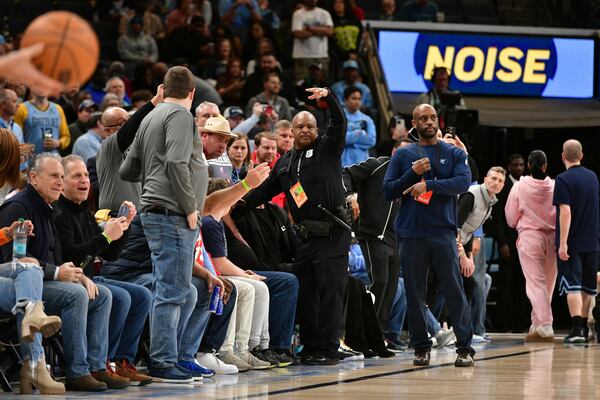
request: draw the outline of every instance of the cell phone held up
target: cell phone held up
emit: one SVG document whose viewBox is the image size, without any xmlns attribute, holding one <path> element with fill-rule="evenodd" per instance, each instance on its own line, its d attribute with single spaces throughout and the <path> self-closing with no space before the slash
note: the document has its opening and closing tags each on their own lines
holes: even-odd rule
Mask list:
<svg viewBox="0 0 600 400">
<path fill-rule="evenodd" d="M 455 138 L 456 134 L 456 130 L 454 126 L 448 126 L 445 130 L 445 135 L 449 135 L 453 138 Z"/>
<path fill-rule="evenodd" d="M 128 217 L 130 212 L 130 208 L 126 204 L 122 204 L 119 209 L 118 213 L 117 218 L 122 217 Z"/>
</svg>

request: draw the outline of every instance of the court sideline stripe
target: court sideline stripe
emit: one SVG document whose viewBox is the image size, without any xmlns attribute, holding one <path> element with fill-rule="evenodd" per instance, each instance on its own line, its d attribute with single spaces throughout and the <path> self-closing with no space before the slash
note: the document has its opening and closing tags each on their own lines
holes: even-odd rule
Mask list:
<svg viewBox="0 0 600 400">
<path fill-rule="evenodd" d="M 421 367 L 417 367 L 385 372 L 358 377 L 303 386 L 293 388 L 283 389 L 265 392 L 257 393 L 245 396 L 248 399 L 266 396 L 270 396 L 319 388 L 341 384 L 351 383 L 394 375 L 404 374 L 412 372 L 433 369 L 450 366 L 454 366 L 454 362 L 445 363 Z M 479 362 L 518 356 L 555 349 L 554 346 L 550 348 L 536 349 L 532 350 L 480 358 L 476 359 L 477 364 Z"/>
</svg>

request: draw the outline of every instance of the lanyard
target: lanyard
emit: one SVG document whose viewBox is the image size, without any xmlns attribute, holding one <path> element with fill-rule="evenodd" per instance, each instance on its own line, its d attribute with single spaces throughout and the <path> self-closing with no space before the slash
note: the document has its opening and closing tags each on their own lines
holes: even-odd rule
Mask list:
<svg viewBox="0 0 600 400">
<path fill-rule="evenodd" d="M 441 169 L 440 165 L 439 167 L 440 159 L 440 152 L 441 152 L 439 143 L 437 143 L 436 146 L 436 157 L 435 162 L 431 163 L 430 162 L 431 167 L 431 171 L 433 174 L 433 179 L 437 179 L 436 167 L 436 163 L 440 171 Z M 422 158 L 426 158 L 427 157 L 425 153 L 420 144 L 416 143 L 419 152 Z"/>
</svg>

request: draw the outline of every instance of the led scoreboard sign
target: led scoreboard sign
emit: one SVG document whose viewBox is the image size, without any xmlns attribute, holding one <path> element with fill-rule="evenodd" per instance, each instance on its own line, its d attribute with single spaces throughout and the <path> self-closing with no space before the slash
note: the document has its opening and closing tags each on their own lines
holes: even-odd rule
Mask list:
<svg viewBox="0 0 600 400">
<path fill-rule="evenodd" d="M 444 66 L 451 71 L 450 88 L 466 94 L 577 98 L 591 98 L 594 94 L 594 75 L 595 44 L 593 38 L 575 38 L 536 36 L 518 36 L 478 34 L 379 30 L 379 54 L 390 90 L 394 92 L 426 92 L 432 87 L 431 74 L 434 67 Z"/>
</svg>

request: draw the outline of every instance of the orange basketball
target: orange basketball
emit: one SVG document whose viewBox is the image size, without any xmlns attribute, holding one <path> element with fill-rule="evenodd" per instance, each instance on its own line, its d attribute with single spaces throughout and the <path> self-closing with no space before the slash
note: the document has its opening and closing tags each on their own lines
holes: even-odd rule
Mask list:
<svg viewBox="0 0 600 400">
<path fill-rule="evenodd" d="M 87 81 L 95 70 L 99 57 L 99 44 L 97 36 L 91 26 L 83 19 L 77 15 L 66 11 L 57 11 L 44 14 L 33 20 L 24 33 L 21 42 L 21 47 L 24 48 L 40 42 L 45 43 L 44 52 L 33 60 L 36 67 L 45 74 L 63 83 L 68 86 L 81 85 Z"/>
</svg>

